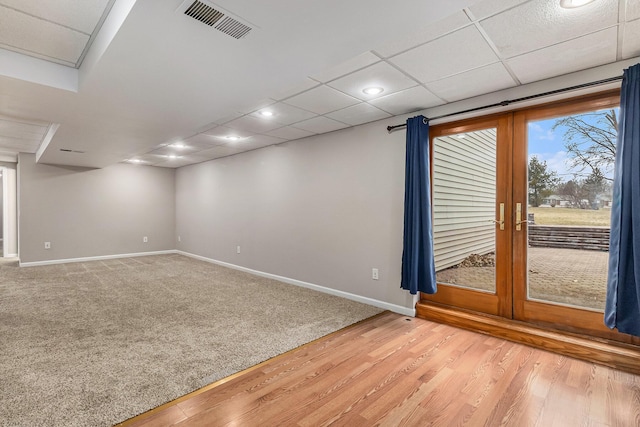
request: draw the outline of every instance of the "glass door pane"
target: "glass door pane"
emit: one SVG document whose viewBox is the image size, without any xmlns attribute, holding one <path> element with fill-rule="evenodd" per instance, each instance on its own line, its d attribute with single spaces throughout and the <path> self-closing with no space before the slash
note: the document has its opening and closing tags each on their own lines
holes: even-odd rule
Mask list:
<svg viewBox="0 0 640 427">
<path fill-rule="evenodd" d="M 527 127 L 528 155 L 528 206 L 527 211 L 528 229 L 527 299 L 603 312 L 606 295 L 610 217 L 612 194 L 613 166 L 617 133 L 618 107 L 601 110 L 529 122 Z"/>
<path fill-rule="evenodd" d="M 433 228 L 435 260 L 438 283 L 473 289 L 492 293 L 496 293 L 496 229 L 499 229 L 494 222 L 496 218 L 496 170 L 497 128 L 489 128 L 433 138 L 433 206 L 434 224 Z"/>
</svg>

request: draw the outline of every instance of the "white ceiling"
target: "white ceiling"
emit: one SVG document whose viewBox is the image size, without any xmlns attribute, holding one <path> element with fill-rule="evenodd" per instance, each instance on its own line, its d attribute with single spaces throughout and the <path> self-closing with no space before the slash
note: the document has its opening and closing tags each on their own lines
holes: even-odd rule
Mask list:
<svg viewBox="0 0 640 427">
<path fill-rule="evenodd" d="M 325 1 L 275 0 L 217 0 L 213 7 L 253 29 L 243 38 L 235 39 L 181 13 L 193 0 L 52 0 L 43 5 L 37 0 L 0 0 L 0 45 L 13 52 L 0 51 L 0 152 L 39 152 L 39 162 L 96 167 L 127 160 L 163 167 L 178 167 L 424 109 L 634 57 L 640 56 L 640 0 L 598 0 L 580 9 L 562 9 L 557 0 L 407 0 L 401 3 L 382 0 Z M 380 95 L 367 95 L 362 90 L 368 87 L 384 88 Z M 52 124 L 59 125 L 54 135 L 48 131 Z M 273 113 L 269 118 L 259 114 L 264 110 Z"/>
<path fill-rule="evenodd" d="M 72 67 L 78 67 L 94 35 L 100 28 L 100 24 L 107 14 L 114 0 L 60 0 L 52 1 L 32 0 L 1 0 L 0 5 L 0 47 L 10 50 Z"/>
</svg>

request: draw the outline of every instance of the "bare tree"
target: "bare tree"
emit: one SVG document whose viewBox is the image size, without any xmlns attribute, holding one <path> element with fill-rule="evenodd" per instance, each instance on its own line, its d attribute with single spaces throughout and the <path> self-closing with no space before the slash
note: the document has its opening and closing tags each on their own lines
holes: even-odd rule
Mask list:
<svg viewBox="0 0 640 427">
<path fill-rule="evenodd" d="M 559 184 L 557 190 L 558 194 L 562 196 L 569 201 L 572 207 L 579 207 L 581 202 L 582 196 L 582 186 L 579 180 L 569 180 L 569 181 Z"/>
<path fill-rule="evenodd" d="M 610 171 L 615 161 L 616 143 L 618 131 L 618 121 L 614 108 L 609 110 L 564 117 L 557 120 L 551 130 L 561 127 L 566 127 L 564 135 L 565 147 L 571 158 L 572 167 L 576 168 L 579 174 L 585 177 L 595 173 L 602 175 L 604 180 L 613 180 L 601 174 L 602 170 Z"/>
</svg>

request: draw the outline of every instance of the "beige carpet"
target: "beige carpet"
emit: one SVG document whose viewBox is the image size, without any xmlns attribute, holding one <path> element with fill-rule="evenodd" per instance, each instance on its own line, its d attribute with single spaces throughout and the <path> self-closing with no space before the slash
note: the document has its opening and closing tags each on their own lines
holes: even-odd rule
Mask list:
<svg viewBox="0 0 640 427">
<path fill-rule="evenodd" d="M 14 265 L 0 264 L 0 426 L 106 426 L 120 422 L 217 380 L 380 312 L 378 308 L 244 273 L 177 255 L 155 256 L 38 267 L 19 268 Z"/>
</svg>

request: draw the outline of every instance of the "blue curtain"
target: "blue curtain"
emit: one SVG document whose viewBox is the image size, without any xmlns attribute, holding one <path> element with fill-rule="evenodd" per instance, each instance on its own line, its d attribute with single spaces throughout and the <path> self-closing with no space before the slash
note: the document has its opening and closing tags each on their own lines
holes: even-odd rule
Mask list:
<svg viewBox="0 0 640 427">
<path fill-rule="evenodd" d="M 611 214 L 611 228 L 607 293 L 605 312 L 605 324 L 611 328 L 617 328 L 619 332 L 640 336 L 640 63 L 624 71 L 621 93 L 620 117 L 615 162 L 615 171 L 613 187 L 613 202 Z"/>
<path fill-rule="evenodd" d="M 402 275 L 401 288 L 408 290 L 412 294 L 419 292 L 432 294 L 436 292 L 436 284 L 435 265 L 434 261 L 431 204 L 429 146 L 429 127 L 427 119 L 423 116 L 418 116 L 407 120 L 404 219 L 404 234 L 402 264 Z"/>
</svg>

